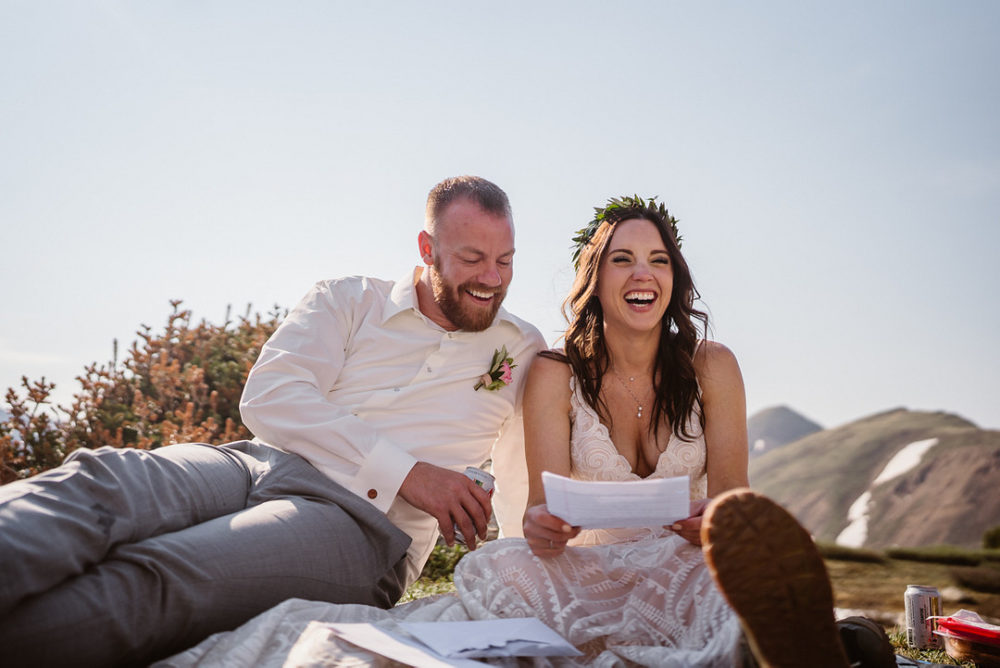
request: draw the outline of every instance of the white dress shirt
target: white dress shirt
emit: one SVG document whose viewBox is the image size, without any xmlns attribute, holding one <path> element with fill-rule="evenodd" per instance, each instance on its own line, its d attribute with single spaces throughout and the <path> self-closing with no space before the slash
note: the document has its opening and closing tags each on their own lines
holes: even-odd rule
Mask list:
<svg viewBox="0 0 1000 668">
<path fill-rule="evenodd" d="M 538 350 L 545 348 L 544 339 L 534 326 L 500 309 L 492 325 L 482 332 L 446 331 L 419 312 L 415 284 L 422 270 L 418 266 L 410 276 L 396 282 L 364 277 L 350 277 L 319 282 L 287 316 L 264 346 L 246 382 L 240 405 L 243 421 L 260 442 L 299 455 L 336 482 L 369 501 L 414 540 L 407 552 L 409 583 L 416 579 L 438 536 L 437 520 L 398 497 L 399 486 L 418 460 L 460 472 L 492 458 L 497 479 L 494 506 L 503 535 L 521 535 L 521 519 L 528 495 L 520 405 L 526 373 Z M 505 345 L 515 364 L 512 383 L 495 391 L 473 389 L 481 375 L 487 372 L 494 352 Z"/>
</svg>

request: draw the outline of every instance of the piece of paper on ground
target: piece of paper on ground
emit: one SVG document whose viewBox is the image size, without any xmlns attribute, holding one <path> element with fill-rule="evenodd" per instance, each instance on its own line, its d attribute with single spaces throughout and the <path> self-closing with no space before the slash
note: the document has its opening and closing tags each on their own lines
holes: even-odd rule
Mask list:
<svg viewBox="0 0 1000 668">
<path fill-rule="evenodd" d="M 402 635 L 392 633 L 371 623 L 322 623 L 312 622 L 306 631 L 313 634 L 311 643 L 315 645 L 318 634 L 331 633 L 357 646 L 376 654 L 419 668 L 450 668 L 454 666 L 465 668 L 482 668 L 483 663 L 469 659 L 446 657 L 415 641 Z"/>
<path fill-rule="evenodd" d="M 477 657 L 521 656 L 581 656 L 580 652 L 557 633 L 536 617 L 464 621 L 422 622 L 400 622 L 399 626 L 426 645 L 443 656 L 472 658 Z"/>
<path fill-rule="evenodd" d="M 690 496 L 688 476 L 619 482 L 575 480 L 545 471 L 542 477 L 548 511 L 572 525 L 587 528 L 620 528 L 665 526 L 690 515 Z"/>
</svg>

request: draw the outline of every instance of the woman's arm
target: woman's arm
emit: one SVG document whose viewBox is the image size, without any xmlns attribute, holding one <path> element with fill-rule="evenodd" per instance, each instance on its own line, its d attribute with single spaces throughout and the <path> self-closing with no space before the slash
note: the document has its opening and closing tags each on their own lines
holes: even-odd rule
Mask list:
<svg viewBox="0 0 1000 668">
<path fill-rule="evenodd" d="M 728 348 L 716 342 L 703 341 L 696 353 L 694 363 L 702 394 L 703 412 L 705 419 L 704 433 L 707 453 L 708 499 L 692 501 L 691 517 L 673 524 L 671 528 L 694 545 L 701 545 L 700 534 L 702 514 L 710 499 L 729 489 L 748 486 L 748 453 L 745 394 L 743 380 L 736 358 Z"/>
<path fill-rule="evenodd" d="M 741 372 L 736 358 L 728 348 L 716 342 L 704 341 L 695 356 L 695 366 L 702 392 L 702 400 L 705 419 L 704 431 L 707 454 L 708 496 L 712 498 L 730 489 L 748 486 L 748 444 L 745 391 Z"/>
<path fill-rule="evenodd" d="M 571 369 L 568 364 L 545 357 L 539 357 L 533 362 L 526 382 L 523 409 L 529 489 L 528 503 L 523 522 L 524 536 L 533 552 L 539 556 L 556 556 L 564 550 L 566 541 L 580 532 L 547 511 L 541 475 L 543 470 L 569 477 L 570 469 L 570 386 Z"/>
</svg>

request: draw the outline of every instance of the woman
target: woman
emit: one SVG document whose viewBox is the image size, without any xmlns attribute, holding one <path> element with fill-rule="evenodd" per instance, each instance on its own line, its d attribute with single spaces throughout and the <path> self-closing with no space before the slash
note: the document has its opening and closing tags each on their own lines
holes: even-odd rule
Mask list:
<svg viewBox="0 0 1000 668">
<path fill-rule="evenodd" d="M 619 657 L 649 665 L 729 665 L 738 637 L 738 623 L 711 580 L 700 550 L 701 513 L 712 496 L 747 484 L 747 443 L 744 387 L 734 354 L 720 344 L 699 340 L 695 320 L 704 325 L 707 317 L 692 306 L 697 294 L 676 237 L 675 223 L 662 205 L 635 196 L 612 200 L 578 236 L 578 275 L 566 303 L 569 321 L 564 352 L 548 351 L 533 363 L 525 392 L 525 440 L 529 474 L 529 501 L 522 525 L 530 555 L 521 543 L 500 541 L 464 559 L 455 583 L 467 606 L 480 595 L 484 610 L 500 615 L 535 614 L 600 663 Z M 547 511 L 541 476 L 543 470 L 579 479 L 623 481 L 689 475 L 693 515 L 666 528 L 578 530 Z"/>
<path fill-rule="evenodd" d="M 566 355 L 550 354 L 535 362 L 526 390 L 525 407 L 526 442 L 531 488 L 524 529 L 534 553 L 547 557 L 561 553 L 570 536 L 545 508 L 540 471 L 598 479 L 632 479 L 690 474 L 692 500 L 703 509 L 704 499 L 747 484 L 747 441 L 744 386 L 734 354 L 719 343 L 698 340 L 694 319 L 705 323 L 705 314 L 693 308 L 696 291 L 675 236 L 674 222 L 664 208 L 636 197 L 613 200 L 599 215 L 591 238 L 583 243 L 576 282 L 567 301 L 572 317 L 566 336 Z M 579 443 L 581 426 L 572 434 L 575 420 L 596 416 L 608 432 L 611 460 L 600 468 L 572 459 L 571 434 Z M 676 532 L 691 543 L 700 545 L 698 516 L 680 522 Z"/>
</svg>

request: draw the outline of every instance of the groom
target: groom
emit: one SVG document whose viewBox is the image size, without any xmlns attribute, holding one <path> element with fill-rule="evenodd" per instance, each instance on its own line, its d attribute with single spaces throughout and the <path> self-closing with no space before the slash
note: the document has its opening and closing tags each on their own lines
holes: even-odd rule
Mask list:
<svg viewBox="0 0 1000 668">
<path fill-rule="evenodd" d="M 240 413 L 256 439 L 222 445 L 180 444 L 149 451 L 106 448 L 76 451 L 57 469 L 0 488 L 0 643 L 5 665 L 140 665 L 195 644 L 211 633 L 232 628 L 289 597 L 390 607 L 418 575 L 440 532 L 451 545 L 456 525 L 464 535 L 485 537 L 491 498 L 461 472 L 492 457 L 497 477 L 497 513 L 503 532 L 518 534 L 526 495 L 520 405 L 524 377 L 536 352 L 546 345 L 537 329 L 500 308 L 513 273 L 514 231 L 507 194 L 487 180 L 467 176 L 448 179 L 431 189 L 418 245 L 423 264 L 397 282 L 356 276 L 317 283 L 265 344 L 245 384 Z M 492 363 L 505 348 L 515 369 L 510 377 Z M 493 382 L 478 389 L 480 377 L 494 371 Z"/>
</svg>

